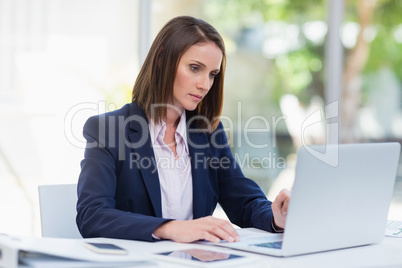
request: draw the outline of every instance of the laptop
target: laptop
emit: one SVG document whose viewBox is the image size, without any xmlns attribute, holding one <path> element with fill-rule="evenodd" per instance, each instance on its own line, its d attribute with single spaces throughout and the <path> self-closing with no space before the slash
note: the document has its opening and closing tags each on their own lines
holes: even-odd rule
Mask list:
<svg viewBox="0 0 402 268">
<path fill-rule="evenodd" d="M 232 243 L 221 242 L 217 245 L 275 256 L 291 256 L 353 247 L 372 244 L 380 242 L 384 236 L 387 222 L 387 217 L 393 191 L 400 151 L 400 143 L 367 143 L 360 144 L 334 145 L 303 147 L 298 150 L 295 180 L 292 190 L 292 195 L 289 205 L 285 232 L 281 234 L 272 234 L 254 229 L 253 235 L 243 236 L 243 232 L 239 232 L 241 241 Z"/>
</svg>

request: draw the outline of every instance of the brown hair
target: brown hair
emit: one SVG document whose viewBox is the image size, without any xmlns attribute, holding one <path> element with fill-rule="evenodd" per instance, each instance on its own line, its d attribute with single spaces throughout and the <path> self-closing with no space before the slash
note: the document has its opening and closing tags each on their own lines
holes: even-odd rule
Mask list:
<svg viewBox="0 0 402 268">
<path fill-rule="evenodd" d="M 163 27 L 156 37 L 142 66 L 135 83 L 132 94 L 132 101 L 136 101 L 139 107 L 145 110 L 147 117 L 157 122 L 166 116 L 166 107 L 153 107 L 153 112 L 151 109 L 153 104 L 165 104 L 173 101 L 173 87 L 177 69 L 180 60 L 182 56 L 191 46 L 201 43 L 212 42 L 219 47 L 222 52 L 222 61 L 219 74 L 215 77 L 214 82 L 209 92 L 198 105 L 196 109 L 192 114 L 202 119 L 197 122 L 200 129 L 210 128 L 209 131 L 215 130 L 219 122 L 219 118 L 221 114 L 223 105 L 223 97 L 224 75 L 226 61 L 226 57 L 224 43 L 222 38 L 215 28 L 203 20 L 187 16 L 181 16 L 172 19 Z"/>
</svg>

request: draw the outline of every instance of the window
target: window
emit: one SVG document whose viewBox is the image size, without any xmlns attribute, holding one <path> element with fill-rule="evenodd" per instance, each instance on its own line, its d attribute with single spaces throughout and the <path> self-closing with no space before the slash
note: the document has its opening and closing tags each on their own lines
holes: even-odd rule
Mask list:
<svg viewBox="0 0 402 268">
<path fill-rule="evenodd" d="M 102 112 L 115 109 L 130 100 L 132 86 L 139 68 L 138 36 L 139 32 L 139 1 L 123 0 L 73 0 L 69 1 L 57 0 L 22 1 L 2 0 L 0 4 L 0 137 L 0 210 L 5 217 L 0 223 L 0 231 L 7 233 L 17 233 L 21 235 L 39 234 L 40 226 L 39 222 L 37 188 L 39 184 L 73 183 L 77 181 L 85 142 L 82 136 L 82 126 L 88 116 Z"/>
</svg>

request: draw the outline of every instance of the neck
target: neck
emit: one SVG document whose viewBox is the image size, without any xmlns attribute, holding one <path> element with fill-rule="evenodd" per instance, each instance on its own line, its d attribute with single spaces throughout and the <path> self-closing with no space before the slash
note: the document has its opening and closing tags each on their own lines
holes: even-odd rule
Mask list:
<svg viewBox="0 0 402 268">
<path fill-rule="evenodd" d="M 167 111 L 165 121 L 167 127 L 172 127 L 176 128 L 180 120 L 180 118 L 181 114 L 185 111 L 181 111 L 179 114 L 179 111 L 175 109 L 168 108 Z"/>
</svg>

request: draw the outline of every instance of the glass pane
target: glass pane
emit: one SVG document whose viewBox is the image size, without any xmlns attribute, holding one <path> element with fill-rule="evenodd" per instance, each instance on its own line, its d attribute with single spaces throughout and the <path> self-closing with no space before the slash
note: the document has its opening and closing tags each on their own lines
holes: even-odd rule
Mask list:
<svg viewBox="0 0 402 268">
<path fill-rule="evenodd" d="M 225 40 L 228 57 L 225 85 L 225 102 L 222 120 L 226 128 L 233 151 L 247 176 L 256 181 L 271 199 L 283 187 L 291 188 L 293 181 L 296 149 L 303 144 L 318 144 L 326 142 L 326 120 L 312 120 L 317 116 L 325 116 L 325 71 L 328 30 L 328 1 L 320 0 L 297 1 L 293 0 L 284 1 L 280 0 L 229 0 L 169 1 L 155 0 L 153 7 L 153 26 L 154 34 L 171 18 L 178 15 L 191 15 L 205 19 L 217 28 Z M 336 108 L 338 114 L 333 122 L 338 122 L 341 130 L 338 142 L 399 141 L 402 134 L 401 105 L 401 88 L 402 70 L 401 66 L 402 27 L 400 21 L 402 2 L 389 0 L 379 1 L 353 1 L 344 1 L 345 7 L 340 35 L 344 54 L 343 88 L 339 88 L 340 106 Z M 402 197 L 402 184 L 399 172 L 394 194 L 393 211 L 401 211 Z M 340 10 L 330 10 L 331 14 Z"/>
<path fill-rule="evenodd" d="M 37 188 L 37 184 L 72 183 L 77 181 L 85 142 L 82 136 L 82 126 L 88 116 L 119 107 L 130 100 L 131 90 L 138 67 L 138 1 L 120 0 L 68 0 L 0 0 L 0 7 L 0 185 L 0 210 L 3 216 L 0 222 L 0 231 L 6 233 L 14 233 L 22 235 L 40 234 Z"/>
<path fill-rule="evenodd" d="M 402 12 L 402 1 L 385 0 L 383 1 L 346 1 L 345 19 L 341 36 L 345 51 L 344 76 L 343 80 L 342 140 L 346 142 L 364 142 L 401 141 L 402 135 L 402 83 L 402 26 L 400 16 Z M 392 204 L 390 211 L 389 218 L 402 220 L 402 176 L 400 169 L 397 176 Z"/>
<path fill-rule="evenodd" d="M 217 28 L 225 40 L 228 58 L 225 82 L 225 100 L 222 120 L 225 126 L 234 154 L 246 175 L 256 181 L 266 194 L 271 190 L 274 196 L 280 186 L 292 186 L 292 178 L 280 179 L 281 185 L 275 186 L 274 182 L 287 165 L 293 165 L 293 154 L 300 143 L 300 123 L 311 110 L 322 106 L 324 90 L 323 75 L 324 46 L 327 29 L 326 18 L 326 1 L 235 1 L 208 0 L 204 1 L 188 1 L 191 4 L 183 4 L 187 1 L 170 1 L 168 6 L 165 1 L 154 1 L 154 8 L 154 29 L 158 30 L 171 17 L 184 14 L 188 14 L 205 19 Z M 322 125 L 309 129 L 309 142 L 322 142 L 324 135 Z M 284 110 L 288 118 L 284 117 Z"/>
</svg>

